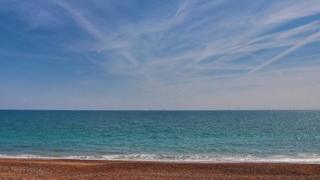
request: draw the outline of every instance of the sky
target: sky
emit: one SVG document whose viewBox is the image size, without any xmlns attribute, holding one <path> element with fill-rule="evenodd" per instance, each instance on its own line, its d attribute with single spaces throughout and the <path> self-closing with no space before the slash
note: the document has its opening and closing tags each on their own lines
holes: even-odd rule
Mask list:
<svg viewBox="0 0 320 180">
<path fill-rule="evenodd" d="M 185 0 L 47 0 L 0 0 L 0 109 L 91 109 L 122 110 L 135 109 L 139 110 L 208 109 L 320 109 L 320 0 L 314 0 Z"/>
</svg>

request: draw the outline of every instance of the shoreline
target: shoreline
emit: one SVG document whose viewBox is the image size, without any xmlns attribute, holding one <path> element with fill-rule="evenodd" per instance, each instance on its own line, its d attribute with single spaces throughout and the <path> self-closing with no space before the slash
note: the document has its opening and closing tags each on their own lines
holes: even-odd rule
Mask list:
<svg viewBox="0 0 320 180">
<path fill-rule="evenodd" d="M 142 161 L 108 160 L 87 160 L 65 159 L 44 159 L 0 158 L 0 179 L 68 179 L 72 178 L 83 179 L 149 179 L 209 179 L 218 178 L 227 179 L 244 178 L 248 179 L 265 178 L 281 179 L 314 178 L 320 178 L 320 164 L 285 163 L 260 163 L 262 162 L 253 163 L 249 162 L 245 163 L 218 163 L 176 162 Z"/>
<path fill-rule="evenodd" d="M 176 163 L 192 163 L 207 164 L 207 163 L 211 164 L 230 163 L 230 164 L 235 163 L 271 163 L 276 164 L 280 163 L 287 164 L 320 164 L 320 155 L 315 156 L 299 157 L 294 157 L 278 156 L 262 158 L 256 157 L 252 158 L 248 157 L 249 158 L 243 157 L 220 157 L 204 159 L 192 159 L 188 158 L 184 159 L 171 159 L 163 158 L 163 159 L 151 157 L 142 158 L 132 157 L 134 158 L 117 157 L 117 155 L 108 155 L 96 156 L 92 155 L 88 156 L 84 155 L 57 156 L 47 156 L 28 154 L 12 155 L 8 155 L 0 154 L 0 159 L 10 159 L 14 160 L 15 159 L 20 160 L 18 159 L 27 160 L 69 160 L 92 161 L 113 161 L 136 162 L 153 162 Z"/>
</svg>

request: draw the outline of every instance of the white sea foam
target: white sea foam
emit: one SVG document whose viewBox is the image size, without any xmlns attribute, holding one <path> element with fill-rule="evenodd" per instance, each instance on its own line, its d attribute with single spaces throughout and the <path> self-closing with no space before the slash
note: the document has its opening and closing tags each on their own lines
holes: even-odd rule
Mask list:
<svg viewBox="0 0 320 180">
<path fill-rule="evenodd" d="M 286 155 L 277 155 L 260 157 L 251 155 L 241 156 L 224 156 L 204 155 L 200 154 L 188 155 L 172 155 L 150 154 L 128 154 L 106 155 L 90 155 L 88 156 L 84 155 L 78 156 L 80 155 L 60 156 L 45 156 L 29 154 L 22 154 L 14 155 L 0 154 L 0 158 L 30 159 L 68 159 L 91 160 L 122 160 L 137 161 L 135 160 L 142 161 L 152 161 L 175 162 L 200 162 L 198 163 L 204 162 L 204 163 L 208 162 L 213 163 L 226 162 L 230 163 L 247 162 L 262 162 L 285 163 L 305 163 L 320 164 L 320 154 L 308 154 Z"/>
</svg>

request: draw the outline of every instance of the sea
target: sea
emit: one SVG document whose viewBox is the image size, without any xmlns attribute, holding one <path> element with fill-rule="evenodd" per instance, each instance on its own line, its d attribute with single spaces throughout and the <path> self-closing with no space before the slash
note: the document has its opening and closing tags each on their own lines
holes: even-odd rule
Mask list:
<svg viewBox="0 0 320 180">
<path fill-rule="evenodd" d="M 320 163 L 320 111 L 291 110 L 287 111 L 282 110 L 254 111 L 165 111 L 79 111 L 13 110 L 0 110 L 0 158 L 30 158 L 63 159 L 104 160 L 130 160 L 153 161 L 198 162 L 271 162 Z"/>
</svg>

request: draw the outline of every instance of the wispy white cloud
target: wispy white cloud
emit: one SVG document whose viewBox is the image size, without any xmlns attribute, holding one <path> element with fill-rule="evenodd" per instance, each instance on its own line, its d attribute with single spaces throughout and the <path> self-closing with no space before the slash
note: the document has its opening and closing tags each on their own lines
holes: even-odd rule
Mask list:
<svg viewBox="0 0 320 180">
<path fill-rule="evenodd" d="M 313 34 L 307 37 L 293 46 L 289 48 L 283 52 L 276 56 L 268 60 L 267 60 L 261 64 L 250 71 L 249 74 L 253 73 L 279 60 L 289 54 L 309 43 L 313 41 L 315 38 L 319 38 L 320 36 L 320 31 L 318 32 Z"/>
<path fill-rule="evenodd" d="M 56 3 L 68 12 L 72 17 L 79 25 L 82 28 L 86 31 L 91 35 L 99 40 L 107 40 L 107 39 L 103 32 L 102 32 L 97 28 L 96 28 L 94 24 L 90 21 L 78 11 L 73 7 L 70 6 L 67 2 L 63 1 L 53 1 Z"/>
<path fill-rule="evenodd" d="M 263 14 L 261 21 L 257 21 L 257 23 L 270 24 L 278 23 L 282 23 L 291 20 L 301 18 L 305 18 L 303 17 L 319 14 L 320 10 L 320 6 L 319 1 L 315 0 L 301 1 L 292 1 L 288 0 L 290 1 L 282 1 L 275 3 L 271 4 L 265 14 Z"/>
</svg>

